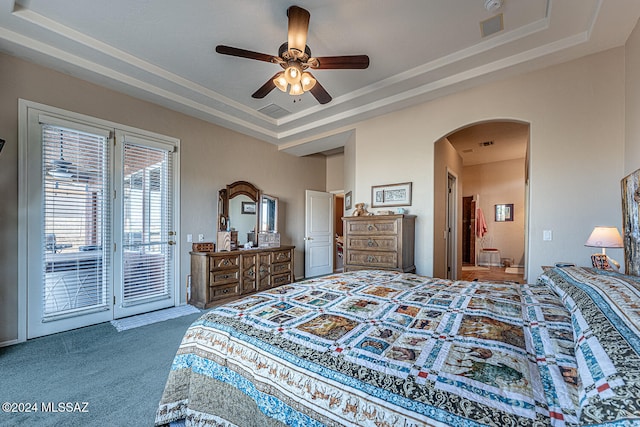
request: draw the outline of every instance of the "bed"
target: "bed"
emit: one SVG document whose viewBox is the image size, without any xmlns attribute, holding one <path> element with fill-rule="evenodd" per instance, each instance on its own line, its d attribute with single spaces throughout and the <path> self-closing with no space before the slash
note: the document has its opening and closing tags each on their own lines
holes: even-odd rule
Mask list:
<svg viewBox="0 0 640 427">
<path fill-rule="evenodd" d="M 156 425 L 277 426 L 427 426 L 518 426 L 629 425 L 640 421 L 640 372 L 638 322 L 640 285 L 632 278 L 589 269 L 565 268 L 546 271 L 536 284 L 495 283 L 450 281 L 400 272 L 363 270 L 303 281 L 255 294 L 208 311 L 187 330 L 174 360 L 156 416 Z"/>
</svg>

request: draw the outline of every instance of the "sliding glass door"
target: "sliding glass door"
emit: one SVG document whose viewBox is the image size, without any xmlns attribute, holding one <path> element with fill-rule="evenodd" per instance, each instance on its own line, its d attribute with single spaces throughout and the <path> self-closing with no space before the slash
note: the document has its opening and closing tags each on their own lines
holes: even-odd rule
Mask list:
<svg viewBox="0 0 640 427">
<path fill-rule="evenodd" d="M 69 117 L 32 109 L 27 115 L 27 145 L 23 148 L 26 185 L 24 192 L 26 227 L 27 337 L 31 338 L 175 305 L 177 268 L 175 255 L 176 233 L 176 143 L 169 139 L 156 138 L 151 134 L 140 134 L 78 119 L 71 112 Z"/>
</svg>

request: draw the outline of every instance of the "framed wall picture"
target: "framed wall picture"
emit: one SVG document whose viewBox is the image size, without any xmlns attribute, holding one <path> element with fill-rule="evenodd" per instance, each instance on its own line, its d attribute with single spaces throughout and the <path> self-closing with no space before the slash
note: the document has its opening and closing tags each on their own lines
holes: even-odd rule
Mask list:
<svg viewBox="0 0 640 427">
<path fill-rule="evenodd" d="M 244 202 L 243 200 L 241 207 L 241 213 L 244 214 L 255 214 L 256 212 L 256 203 L 254 202 Z"/>
<path fill-rule="evenodd" d="M 513 221 L 513 204 L 495 204 L 495 221 L 500 222 Z"/>
<path fill-rule="evenodd" d="M 371 206 L 372 208 L 381 207 L 410 206 L 411 204 L 412 183 L 410 182 L 386 185 L 372 186 L 372 193 Z"/>
<path fill-rule="evenodd" d="M 352 192 L 350 191 L 346 193 L 344 199 L 344 209 L 347 210 L 353 209 L 352 208 Z"/>
</svg>

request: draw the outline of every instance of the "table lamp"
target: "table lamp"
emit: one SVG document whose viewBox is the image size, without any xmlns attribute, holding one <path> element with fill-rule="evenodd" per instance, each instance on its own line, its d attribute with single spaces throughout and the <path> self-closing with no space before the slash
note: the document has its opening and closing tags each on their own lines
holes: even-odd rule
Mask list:
<svg viewBox="0 0 640 427">
<path fill-rule="evenodd" d="M 606 255 L 606 248 L 622 248 L 624 247 L 622 238 L 617 228 L 618 227 L 602 226 L 596 226 L 585 243 L 585 246 L 590 247 L 597 247 L 602 249 L 602 252 L 598 254 L 592 254 L 591 258 L 593 267 L 608 270 L 612 270 L 609 264 L 610 261 L 618 270 L 620 268 L 620 264 Z"/>
</svg>

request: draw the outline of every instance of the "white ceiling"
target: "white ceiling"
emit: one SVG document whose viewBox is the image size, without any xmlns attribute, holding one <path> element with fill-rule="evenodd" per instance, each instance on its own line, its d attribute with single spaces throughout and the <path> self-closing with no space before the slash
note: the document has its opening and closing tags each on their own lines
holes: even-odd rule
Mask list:
<svg viewBox="0 0 640 427">
<path fill-rule="evenodd" d="M 294 0 L 54 0 L 0 0 L 0 50 L 267 141 L 290 153 L 304 155 L 341 147 L 349 136 L 351 124 L 466 88 L 625 44 L 640 15 L 640 0 L 506 0 L 498 12 L 486 11 L 483 0 L 300 0 L 294 3 L 311 12 L 308 42 L 314 56 L 365 54 L 371 59 L 367 70 L 317 70 L 313 73 L 334 99 L 322 106 L 308 93 L 296 98 L 276 90 L 258 101 L 250 95 L 280 69 L 274 64 L 221 55 L 213 51 L 219 43 L 275 56 L 287 33 L 286 10 Z M 479 23 L 498 13 L 503 13 L 504 30 L 483 39 Z M 258 111 L 271 103 L 291 112 L 277 120 Z"/>
<path fill-rule="evenodd" d="M 529 125 L 521 122 L 494 121 L 470 126 L 452 133 L 446 137 L 451 144 L 462 158 L 463 166 L 470 166 L 493 162 L 517 159 L 522 159 L 526 157 L 529 138 Z"/>
</svg>

